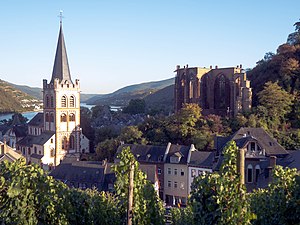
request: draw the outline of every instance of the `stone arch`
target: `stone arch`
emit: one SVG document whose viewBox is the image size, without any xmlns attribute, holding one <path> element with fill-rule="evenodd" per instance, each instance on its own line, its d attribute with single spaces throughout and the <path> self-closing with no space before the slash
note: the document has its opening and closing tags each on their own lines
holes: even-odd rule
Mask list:
<svg viewBox="0 0 300 225">
<path fill-rule="evenodd" d="M 223 74 L 219 74 L 215 80 L 214 85 L 214 108 L 216 109 L 220 109 L 224 110 L 228 109 L 229 106 L 230 108 L 230 82 L 228 78 Z"/>
<path fill-rule="evenodd" d="M 75 149 L 75 139 L 74 135 L 71 135 L 69 139 L 69 148 L 71 149 Z"/>
</svg>

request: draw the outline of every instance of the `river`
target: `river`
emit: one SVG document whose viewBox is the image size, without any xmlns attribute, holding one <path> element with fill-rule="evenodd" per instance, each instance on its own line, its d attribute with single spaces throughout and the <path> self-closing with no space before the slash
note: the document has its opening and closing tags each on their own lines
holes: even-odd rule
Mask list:
<svg viewBox="0 0 300 225">
<path fill-rule="evenodd" d="M 29 122 L 38 112 L 36 111 L 32 112 L 26 112 L 21 114 L 28 119 Z M 13 113 L 8 113 L 6 114 L 0 114 L 0 121 L 5 120 L 7 120 L 12 119 Z M 90 109 L 96 105 L 89 105 L 85 103 L 81 103 L 80 105 L 81 107 L 85 107 L 89 109 Z M 113 111 L 117 111 L 121 108 L 118 106 L 111 106 L 111 110 Z"/>
</svg>

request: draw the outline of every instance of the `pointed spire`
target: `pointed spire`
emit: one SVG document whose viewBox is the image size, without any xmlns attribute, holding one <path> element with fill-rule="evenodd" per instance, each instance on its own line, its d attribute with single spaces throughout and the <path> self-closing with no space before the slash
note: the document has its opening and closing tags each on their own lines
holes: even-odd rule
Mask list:
<svg viewBox="0 0 300 225">
<path fill-rule="evenodd" d="M 52 83 L 55 81 L 53 80 L 57 78 L 61 81 L 59 82 L 63 82 L 67 81 L 71 83 L 73 83 L 71 79 L 70 71 L 68 61 L 66 49 L 63 32 L 62 27 L 62 17 L 61 15 L 60 24 L 60 28 L 57 46 L 54 64 L 51 82 Z"/>
</svg>

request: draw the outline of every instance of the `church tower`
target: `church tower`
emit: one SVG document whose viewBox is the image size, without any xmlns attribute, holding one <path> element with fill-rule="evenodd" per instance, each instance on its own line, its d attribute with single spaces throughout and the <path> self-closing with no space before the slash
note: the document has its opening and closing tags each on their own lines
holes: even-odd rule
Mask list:
<svg viewBox="0 0 300 225">
<path fill-rule="evenodd" d="M 74 83 L 71 78 L 63 32 L 62 25 L 62 21 L 60 21 L 60 28 L 56 52 L 51 80 L 49 83 L 44 78 L 43 83 L 43 100 L 44 104 L 43 108 L 44 122 L 44 131 L 49 131 L 55 133 L 54 165 L 55 166 L 59 164 L 66 154 L 79 153 L 83 151 L 88 151 L 88 149 L 82 150 L 81 147 L 81 138 L 84 138 L 80 126 L 80 84 L 77 78 Z"/>
</svg>

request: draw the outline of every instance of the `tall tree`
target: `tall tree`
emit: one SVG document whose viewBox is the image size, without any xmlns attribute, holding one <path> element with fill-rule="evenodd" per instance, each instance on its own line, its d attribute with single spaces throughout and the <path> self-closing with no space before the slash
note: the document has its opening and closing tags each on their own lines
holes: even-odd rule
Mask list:
<svg viewBox="0 0 300 225">
<path fill-rule="evenodd" d="M 259 101 L 260 105 L 265 108 L 271 123 L 272 124 L 267 124 L 271 127 L 269 128 L 274 128 L 276 129 L 280 123 L 285 121 L 285 116 L 291 111 L 291 107 L 293 100 L 293 96 L 288 93 L 279 86 L 277 82 L 273 83 L 274 82 L 267 82 L 264 87 L 262 91 L 258 93 Z"/>
<path fill-rule="evenodd" d="M 149 180 L 146 179 L 146 174 L 139 170 L 139 163 L 136 161 L 134 156 L 131 152 L 129 147 L 123 149 L 121 153 L 117 156 L 120 160 L 119 164 L 115 165 L 114 169 L 116 176 L 115 188 L 116 194 L 121 203 L 120 208 L 121 212 L 123 216 L 123 220 L 125 223 L 127 214 L 126 212 L 128 201 L 129 174 L 129 171 L 132 164 L 134 165 L 134 186 L 133 190 L 134 194 L 133 199 L 133 224 L 138 225 L 156 224 L 160 225 L 164 224 L 164 209 L 162 203 Z"/>
</svg>

